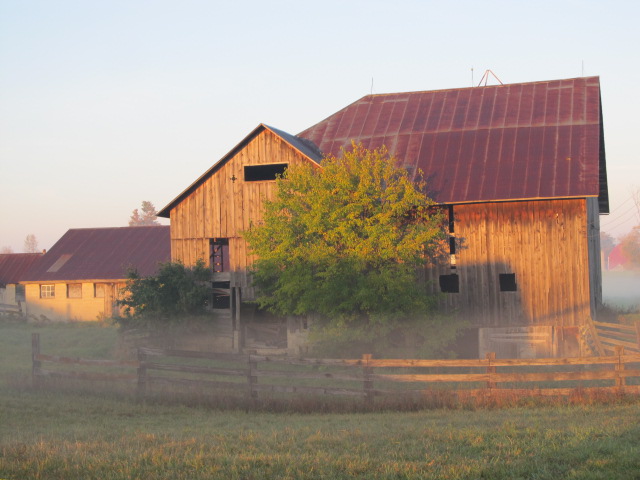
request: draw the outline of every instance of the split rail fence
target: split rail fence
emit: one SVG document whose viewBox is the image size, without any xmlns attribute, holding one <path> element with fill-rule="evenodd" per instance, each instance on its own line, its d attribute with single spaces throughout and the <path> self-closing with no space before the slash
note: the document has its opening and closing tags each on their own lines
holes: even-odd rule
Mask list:
<svg viewBox="0 0 640 480">
<path fill-rule="evenodd" d="M 217 395 L 239 394 L 247 398 L 289 398 L 296 395 L 317 397 L 326 395 L 360 397 L 368 404 L 378 397 L 399 399 L 413 395 L 453 394 L 457 397 L 518 396 L 569 396 L 576 392 L 640 394 L 640 354 L 628 354 L 622 346 L 616 346 L 614 354 L 596 357 L 526 359 L 499 359 L 488 353 L 485 359 L 437 360 L 409 359 L 377 359 L 368 354 L 358 359 L 297 358 L 276 356 L 224 354 L 194 351 L 138 348 L 138 361 L 124 362 L 45 355 L 40 352 L 40 336 L 33 333 L 32 342 L 33 376 L 34 386 L 42 385 L 47 378 L 126 383 L 141 397 L 176 392 L 204 392 L 213 398 Z"/>
</svg>

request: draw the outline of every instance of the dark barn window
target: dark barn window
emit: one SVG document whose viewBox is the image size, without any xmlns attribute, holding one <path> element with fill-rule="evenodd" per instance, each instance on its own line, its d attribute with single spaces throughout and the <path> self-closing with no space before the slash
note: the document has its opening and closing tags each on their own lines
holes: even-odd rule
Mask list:
<svg viewBox="0 0 640 480">
<path fill-rule="evenodd" d="M 500 291 L 517 291 L 516 277 L 514 273 L 507 274 L 499 274 Z"/>
<path fill-rule="evenodd" d="M 459 276 L 456 274 L 451 274 L 447 275 L 440 275 L 439 281 L 441 292 L 448 293 L 459 293 Z"/>
<path fill-rule="evenodd" d="M 244 180 L 248 182 L 257 181 L 264 181 L 275 180 L 277 175 L 282 175 L 286 169 L 288 165 L 287 163 L 282 163 L 278 164 L 256 165 L 244 166 Z"/>
<path fill-rule="evenodd" d="M 450 238 L 449 236 L 449 252 L 451 255 L 455 255 L 456 253 L 456 237 L 451 236 Z"/>
</svg>

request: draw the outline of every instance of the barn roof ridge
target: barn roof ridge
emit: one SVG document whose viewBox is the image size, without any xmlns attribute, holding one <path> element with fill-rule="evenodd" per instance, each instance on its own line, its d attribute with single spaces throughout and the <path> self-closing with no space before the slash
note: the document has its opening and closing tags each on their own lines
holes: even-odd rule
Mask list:
<svg viewBox="0 0 640 480">
<path fill-rule="evenodd" d="M 497 88 L 502 88 L 517 85 L 525 86 L 529 85 L 551 83 L 555 83 L 561 81 L 586 80 L 599 80 L 599 76 L 595 75 L 591 76 L 584 76 L 561 79 L 554 79 L 523 82 L 518 82 L 489 85 L 481 85 L 462 87 L 445 88 L 429 90 L 410 90 L 399 92 L 371 93 L 363 96 L 359 100 L 368 97 L 377 97 L 407 94 L 415 94 L 434 93 L 463 90 L 471 90 Z"/>
</svg>

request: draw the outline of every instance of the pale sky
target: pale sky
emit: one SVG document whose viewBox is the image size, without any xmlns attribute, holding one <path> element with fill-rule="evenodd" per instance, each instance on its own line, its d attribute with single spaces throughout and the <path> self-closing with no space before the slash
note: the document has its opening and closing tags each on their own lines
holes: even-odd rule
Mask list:
<svg viewBox="0 0 640 480">
<path fill-rule="evenodd" d="M 87 0 L 0 0 L 0 245 L 21 253 L 26 234 L 35 233 L 40 247 L 48 249 L 70 228 L 126 226 L 133 209 L 148 199 L 160 210 L 262 122 L 295 135 L 366 94 L 468 87 L 478 83 L 485 69 L 491 69 L 504 84 L 598 75 L 601 82 L 611 213 L 601 218 L 603 229 L 617 237 L 639 223 L 630 192 L 640 187 L 640 104 L 639 85 L 640 2 L 629 0 L 478 1 L 430 0 L 305 1 Z"/>
</svg>

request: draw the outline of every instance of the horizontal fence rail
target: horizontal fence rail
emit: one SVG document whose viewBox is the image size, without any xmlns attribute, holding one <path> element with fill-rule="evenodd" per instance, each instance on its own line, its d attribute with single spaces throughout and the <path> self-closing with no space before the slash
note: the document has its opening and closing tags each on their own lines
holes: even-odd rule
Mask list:
<svg viewBox="0 0 640 480">
<path fill-rule="evenodd" d="M 482 359 L 377 359 L 365 354 L 361 359 L 337 359 L 297 358 L 280 356 L 225 354 L 185 350 L 138 348 L 138 361 L 121 362 L 112 360 L 86 359 L 40 354 L 40 335 L 32 334 L 33 381 L 40 386 L 44 378 L 67 378 L 81 380 L 127 382 L 141 396 L 169 392 L 203 392 L 208 395 L 240 395 L 250 398 L 288 398 L 292 395 L 359 397 L 369 404 L 375 397 L 398 398 L 405 396 L 444 393 L 472 397 L 492 395 L 539 396 L 568 396 L 577 391 L 640 394 L 640 354 L 626 352 L 624 346 L 615 346 L 613 355 L 593 357 L 525 359 L 497 359 L 493 353 Z M 57 367 L 44 368 L 44 364 Z"/>
<path fill-rule="evenodd" d="M 20 305 L 12 304 L 8 304 L 0 303 L 0 314 L 5 313 L 22 315 L 22 310 Z"/>
</svg>

